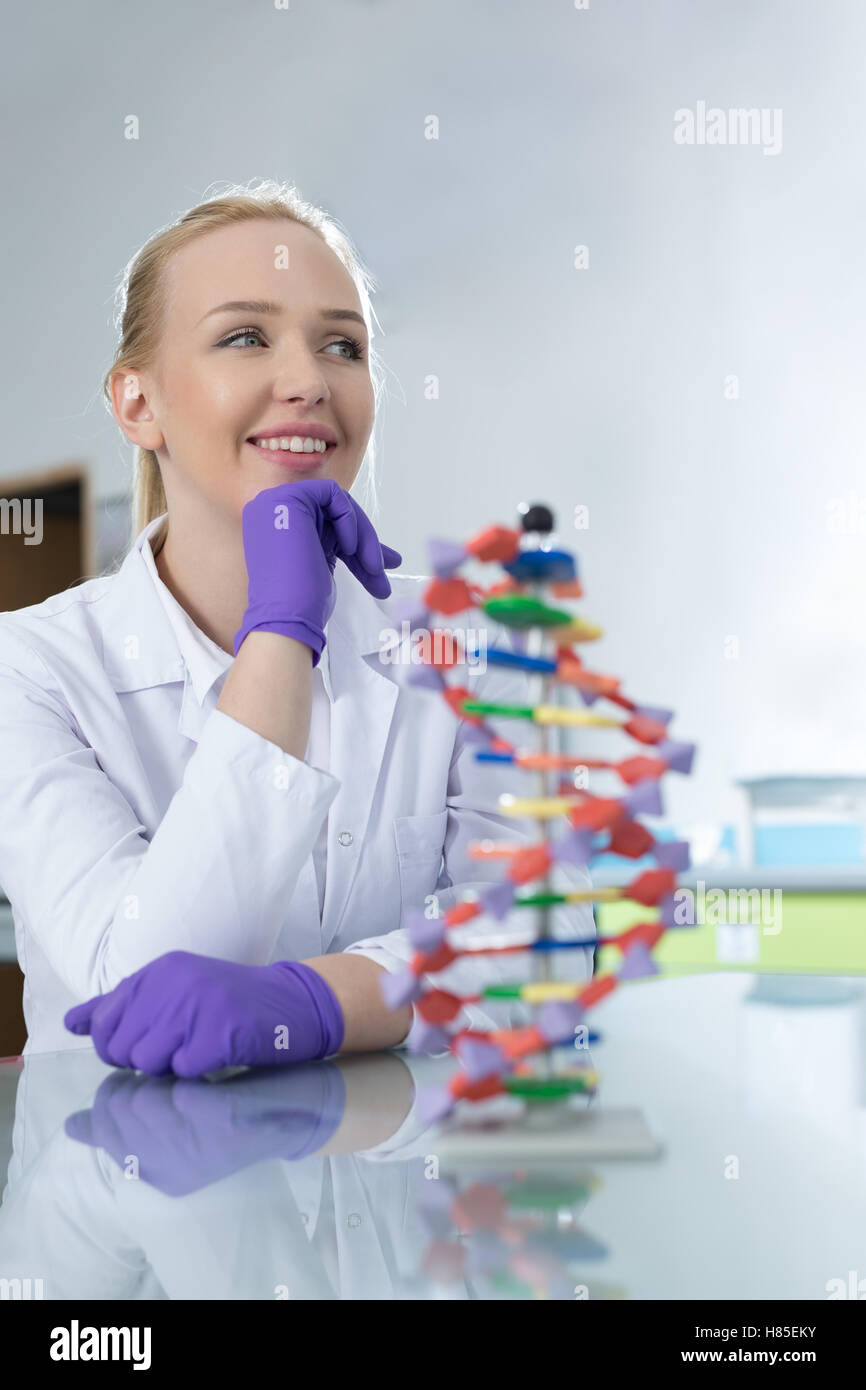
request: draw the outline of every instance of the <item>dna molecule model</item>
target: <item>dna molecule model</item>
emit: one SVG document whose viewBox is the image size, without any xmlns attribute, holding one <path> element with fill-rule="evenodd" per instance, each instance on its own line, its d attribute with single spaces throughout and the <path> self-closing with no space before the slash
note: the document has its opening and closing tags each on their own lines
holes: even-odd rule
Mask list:
<svg viewBox="0 0 866 1390">
<path fill-rule="evenodd" d="M 520 528 L 491 525 L 462 543 L 436 538 L 427 543 L 432 575 L 412 613 L 410 629 L 424 628 L 435 637 L 436 614 L 450 617 L 476 608 L 509 632 L 512 646 L 487 646 L 486 663 L 527 673 L 530 704 L 487 703 L 447 677 L 454 667 L 481 655 L 458 641 L 429 643 L 420 670 L 409 679 L 439 690 L 457 717 L 467 722 L 477 761 L 513 765 L 517 790 L 498 797 L 498 814 L 532 819 L 538 827 L 534 843 L 487 840 L 473 842 L 467 851 L 472 859 L 502 861 L 503 875 L 480 890 L 473 887 L 443 913 L 430 916 L 419 908 L 406 910 L 403 923 L 415 952 L 405 970 L 382 977 L 383 998 L 392 1010 L 413 1003 L 416 1019 L 408 1042 L 412 1052 L 451 1052 L 461 1063 L 445 1087 L 427 1087 L 418 1097 L 419 1114 L 429 1124 L 445 1118 L 462 1102 L 478 1102 L 499 1095 L 517 1096 L 528 1106 L 594 1095 L 600 1078 L 590 1066 L 573 1064 L 574 1052 L 598 1039 L 586 1022 L 589 1011 L 622 983 L 659 974 L 652 952 L 666 931 L 686 924 L 677 920 L 676 875 L 690 866 L 689 841 L 656 837 L 639 817 L 663 815 L 661 780 L 667 772 L 690 773 L 696 745 L 669 737 L 673 711 L 641 704 L 623 693 L 621 679 L 589 669 L 575 648 L 603 636 L 603 630 L 561 605 L 584 596 L 575 555 L 551 542 L 556 520 L 545 504 L 521 504 Z M 558 905 L 629 900 L 647 909 L 646 918 L 617 933 L 575 940 L 554 934 L 551 918 Z M 473 995 L 461 994 L 430 980 L 462 957 L 531 951 L 532 980 L 488 983 Z M 618 729 L 637 745 L 631 757 L 614 760 L 551 751 L 550 736 L 553 729 Z M 551 960 L 556 952 L 613 946 L 618 967 L 582 980 L 554 980 Z M 484 1030 L 460 1025 L 463 1006 L 488 1000 L 521 1001 L 529 1010 L 532 1023 Z M 520 923 L 520 940 L 489 945 L 457 945 L 458 928 L 485 914 L 507 928 Z M 636 860 L 647 856 L 655 863 L 619 886 L 592 886 L 591 866 L 600 855 Z M 590 887 L 555 892 L 550 881 L 554 865 L 583 866 Z M 616 774 L 622 795 L 600 797 L 579 784 L 594 771 Z M 531 727 L 532 748 L 504 739 L 486 722 L 492 718 Z M 500 567 L 506 575 L 486 588 L 459 574 L 471 562 Z M 520 795 L 520 776 L 536 778 L 535 795 Z M 534 909 L 535 935 L 526 940 L 527 909 Z M 557 1065 L 566 1047 L 573 1051 L 568 1065 Z M 567 829 L 555 837 L 552 827 L 564 819 Z"/>
</svg>

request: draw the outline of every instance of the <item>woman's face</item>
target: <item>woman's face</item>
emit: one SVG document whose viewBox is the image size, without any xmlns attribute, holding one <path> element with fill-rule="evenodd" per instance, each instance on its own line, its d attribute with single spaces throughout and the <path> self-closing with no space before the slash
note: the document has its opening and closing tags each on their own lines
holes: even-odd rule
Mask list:
<svg viewBox="0 0 866 1390">
<path fill-rule="evenodd" d="M 167 306 L 155 371 L 138 373 L 141 401 L 124 401 L 122 424 L 131 440 L 158 453 L 169 504 L 175 492 L 197 492 L 238 518 L 244 505 L 261 490 L 297 479 L 330 478 L 347 490 L 359 472 L 374 420 L 374 399 L 368 361 L 369 342 L 354 281 L 337 257 L 312 230 L 288 218 L 284 221 L 258 220 L 221 228 L 193 241 L 172 256 L 165 273 Z M 250 442 L 252 436 L 304 437 L 304 425 L 323 426 L 330 442 L 326 453 L 271 450 Z M 257 307 L 221 308 L 229 301 L 258 301 Z"/>
</svg>

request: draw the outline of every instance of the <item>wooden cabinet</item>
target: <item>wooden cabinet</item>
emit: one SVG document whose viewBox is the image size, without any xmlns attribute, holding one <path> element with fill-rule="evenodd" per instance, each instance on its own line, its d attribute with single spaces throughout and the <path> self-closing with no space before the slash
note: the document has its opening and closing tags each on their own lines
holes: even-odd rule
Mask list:
<svg viewBox="0 0 866 1390">
<path fill-rule="evenodd" d="M 20 1055 L 27 1037 L 22 1008 L 22 992 L 24 977 L 16 961 L 1 961 L 0 966 L 0 1058 Z"/>
</svg>

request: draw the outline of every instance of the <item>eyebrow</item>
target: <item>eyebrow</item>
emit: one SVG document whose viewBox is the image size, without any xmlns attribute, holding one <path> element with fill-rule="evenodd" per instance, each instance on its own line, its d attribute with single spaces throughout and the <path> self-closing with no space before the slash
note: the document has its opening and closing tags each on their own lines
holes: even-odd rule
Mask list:
<svg viewBox="0 0 866 1390">
<path fill-rule="evenodd" d="M 226 302 L 209 310 L 198 322 L 202 322 L 215 314 L 233 311 L 242 311 L 259 314 L 274 315 L 283 312 L 284 306 L 274 302 L 262 300 L 236 300 Z M 321 318 L 329 320 L 354 320 L 366 328 L 366 324 L 361 314 L 351 309 L 335 309 L 319 310 Z"/>
</svg>

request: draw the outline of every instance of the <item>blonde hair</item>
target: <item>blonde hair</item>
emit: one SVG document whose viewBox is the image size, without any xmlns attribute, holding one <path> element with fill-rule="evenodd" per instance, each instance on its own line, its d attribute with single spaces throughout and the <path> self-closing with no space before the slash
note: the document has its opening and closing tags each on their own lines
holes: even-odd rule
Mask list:
<svg viewBox="0 0 866 1390">
<path fill-rule="evenodd" d="M 103 394 L 111 410 L 110 378 L 119 371 L 133 373 L 150 369 L 156 357 L 165 310 L 165 280 L 163 272 L 171 256 L 190 241 L 220 227 L 246 220 L 291 218 L 315 231 L 342 262 L 356 286 L 370 340 L 368 363 L 373 386 L 376 420 L 384 385 L 383 366 L 372 345 L 374 313 L 368 292 L 376 285 L 341 224 L 318 207 L 303 200 L 294 185 L 261 179 L 244 185 L 230 184 L 155 233 L 127 264 L 116 291 L 114 321 L 117 343 L 114 359 L 103 380 Z M 136 446 L 135 450 L 131 524 L 133 540 L 147 524 L 168 509 L 158 460 L 155 452 Z M 377 504 L 375 467 L 375 422 L 360 473 L 365 494 L 361 504 L 375 518 Z"/>
</svg>

